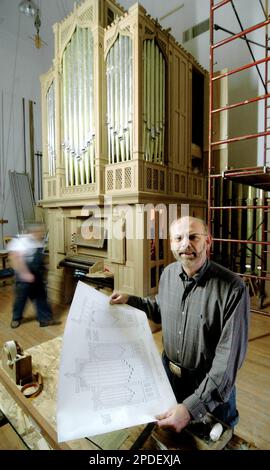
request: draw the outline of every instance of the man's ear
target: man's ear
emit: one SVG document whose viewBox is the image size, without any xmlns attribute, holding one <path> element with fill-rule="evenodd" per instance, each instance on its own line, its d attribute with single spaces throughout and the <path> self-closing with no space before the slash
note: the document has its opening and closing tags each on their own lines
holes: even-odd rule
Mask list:
<svg viewBox="0 0 270 470">
<path fill-rule="evenodd" d="M 212 244 L 212 240 L 213 242 L 211 234 L 208 234 L 207 238 L 206 236 L 206 251 L 208 256 L 210 253 L 211 246 Z"/>
</svg>

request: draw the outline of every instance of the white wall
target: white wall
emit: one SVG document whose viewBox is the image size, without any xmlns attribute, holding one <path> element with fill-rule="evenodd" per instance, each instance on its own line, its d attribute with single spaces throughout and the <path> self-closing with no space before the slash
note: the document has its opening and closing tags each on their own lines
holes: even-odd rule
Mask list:
<svg viewBox="0 0 270 470">
<path fill-rule="evenodd" d="M 41 135 L 40 81 L 38 77 L 50 67 L 51 55 L 45 48 L 37 50 L 32 42 L 22 38 L 20 34 L 14 35 L 0 28 L 0 61 L 1 65 L 0 84 L 0 137 L 1 141 L 0 150 L 0 219 L 8 219 L 8 224 L 3 224 L 3 235 L 13 235 L 17 233 L 17 227 L 15 207 L 9 184 L 9 170 L 15 170 L 19 172 L 30 171 L 29 130 L 29 100 L 34 102 L 34 113 L 35 151 L 42 151 Z M 25 98 L 25 130 L 26 154 L 24 150 L 23 102 L 23 101 Z M 0 232 L 0 248 L 2 247 L 1 236 Z M 18 31 L 20 26 L 18 17 Z"/>
</svg>

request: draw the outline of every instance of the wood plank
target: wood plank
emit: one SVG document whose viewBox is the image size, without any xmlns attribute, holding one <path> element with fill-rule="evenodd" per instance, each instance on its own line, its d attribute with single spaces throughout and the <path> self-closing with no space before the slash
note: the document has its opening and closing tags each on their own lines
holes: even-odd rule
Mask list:
<svg viewBox="0 0 270 470">
<path fill-rule="evenodd" d="M 8 423 L 0 427 L 0 450 L 27 450 L 26 446 L 22 440 L 14 430 L 11 425 Z"/>
<path fill-rule="evenodd" d="M 10 378 L 4 370 L 0 366 L 0 380 L 8 392 L 15 400 L 19 404 L 20 408 L 36 422 L 45 438 L 54 449 L 63 450 L 67 450 L 70 448 L 64 443 L 57 443 L 57 435 L 54 429 L 44 418 L 39 412 L 31 403 L 20 391 L 14 382 Z"/>
</svg>

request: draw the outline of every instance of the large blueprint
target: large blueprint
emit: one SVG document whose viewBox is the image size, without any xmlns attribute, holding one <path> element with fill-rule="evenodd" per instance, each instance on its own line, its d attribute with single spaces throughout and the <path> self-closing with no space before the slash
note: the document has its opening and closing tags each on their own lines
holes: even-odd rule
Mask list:
<svg viewBox="0 0 270 470">
<path fill-rule="evenodd" d="M 144 312 L 126 305 L 110 305 L 108 296 L 79 281 L 72 303 L 65 328 L 61 358 L 58 391 L 57 422 L 58 442 L 105 433 L 156 420 L 156 415 L 166 411 L 177 403 L 165 372 Z"/>
</svg>

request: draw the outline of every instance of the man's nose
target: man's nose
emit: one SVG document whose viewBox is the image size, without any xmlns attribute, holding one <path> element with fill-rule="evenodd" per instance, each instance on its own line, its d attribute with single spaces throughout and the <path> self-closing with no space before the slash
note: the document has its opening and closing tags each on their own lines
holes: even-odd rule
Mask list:
<svg viewBox="0 0 270 470">
<path fill-rule="evenodd" d="M 189 242 L 189 237 L 188 235 L 184 235 L 181 240 L 180 243 L 181 249 L 185 249 L 189 246 L 190 240 Z"/>
</svg>

